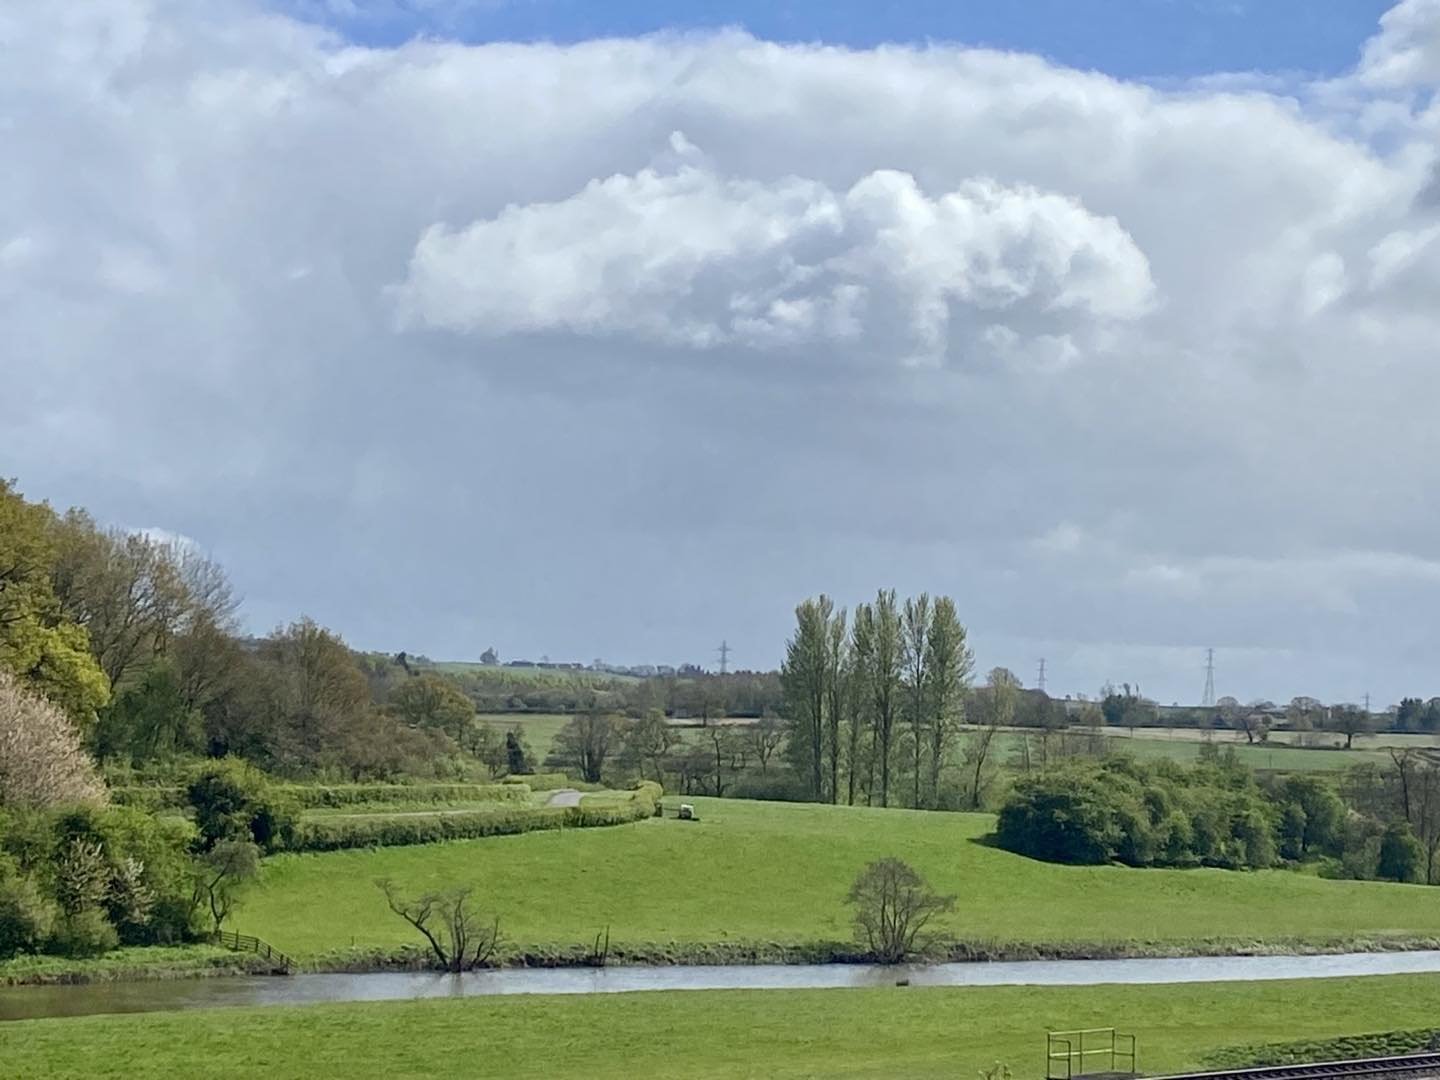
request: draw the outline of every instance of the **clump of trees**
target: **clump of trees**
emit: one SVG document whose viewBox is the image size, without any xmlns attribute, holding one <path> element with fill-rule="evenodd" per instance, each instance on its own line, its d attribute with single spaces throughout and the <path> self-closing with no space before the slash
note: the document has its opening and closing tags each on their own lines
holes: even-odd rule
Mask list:
<svg viewBox="0 0 1440 1080">
<path fill-rule="evenodd" d="M 1000 812 L 997 825 L 998 844 L 1010 851 L 1049 861 L 1092 864 L 1116 861 L 1134 866 L 1205 866 L 1252 868 L 1273 866 L 1283 857 L 1295 859 L 1338 855 L 1342 851 L 1344 808 L 1335 792 L 1315 778 L 1292 777 L 1275 792 L 1262 791 L 1249 770 L 1228 760 L 1188 768 L 1172 762 L 1141 763 L 1119 755 L 1095 763 L 1077 762 L 1019 779 Z"/>
<path fill-rule="evenodd" d="M 951 598 L 921 596 L 899 603 L 893 590 L 881 590 L 873 602 L 857 606 L 853 621 L 826 596 L 805 601 L 796 608 L 796 632 L 787 645 L 781 675 L 788 726 L 785 755 L 812 799 L 837 802 L 936 807 L 942 802 L 941 772 L 950 757 L 964 713 L 965 692 L 974 662 Z"/>
<path fill-rule="evenodd" d="M 869 863 L 852 884 L 846 900 L 854 909 L 854 924 L 859 940 L 866 946 L 869 956 L 878 962 L 890 964 L 899 963 L 923 950 L 928 943 L 932 919 L 954 909 L 956 897 L 937 893 L 913 867 L 898 858 L 888 857 Z"/>
</svg>

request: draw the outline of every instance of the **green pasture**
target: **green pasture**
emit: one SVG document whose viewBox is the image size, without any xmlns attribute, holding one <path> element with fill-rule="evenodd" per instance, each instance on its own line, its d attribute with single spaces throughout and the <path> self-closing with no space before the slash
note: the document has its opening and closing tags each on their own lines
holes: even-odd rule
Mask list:
<svg viewBox="0 0 1440 1080">
<path fill-rule="evenodd" d="M 907 859 L 958 903 L 942 929 L 955 939 L 981 943 L 1153 943 L 1159 952 L 1186 942 L 1361 942 L 1368 937 L 1440 934 L 1440 894 L 1424 886 L 1329 880 L 1288 871 L 1170 870 L 1064 866 L 1033 861 L 986 845 L 992 816 L 702 799 L 697 824 L 666 817 L 614 828 L 556 831 L 409 847 L 273 857 L 235 918 L 235 929 L 262 937 L 294 956 L 311 958 L 353 947 L 388 948 L 414 942 L 413 931 L 388 911 L 374 880 L 387 877 L 415 892 L 471 883 L 517 947 L 587 943 L 608 926 L 617 945 L 848 942 L 852 934 L 844 898 L 852 879 L 869 860 L 892 855 Z"/>
<path fill-rule="evenodd" d="M 392 1080 L 427 1077 L 684 1077 L 691 1080 L 725 1077 L 975 1078 L 979 1070 L 1003 1061 L 1018 1080 L 1044 1076 L 1045 1030 L 1114 1025 L 1137 1036 L 1139 1069 L 1152 1075 L 1192 1067 L 1217 1048 L 1235 1044 L 1315 1038 L 1433 1025 L 1440 1000 L 1440 977 L 1398 976 L 1292 982 L 1040 988 L 896 988 L 846 990 L 637 993 L 576 997 L 532 996 L 206 1011 L 0 1023 L 0 1061 L 5 1074 L 39 1080 L 66 1077 L 202 1076 L 216 1080 L 262 1076 L 275 1080 L 324 1076 Z"/>
</svg>

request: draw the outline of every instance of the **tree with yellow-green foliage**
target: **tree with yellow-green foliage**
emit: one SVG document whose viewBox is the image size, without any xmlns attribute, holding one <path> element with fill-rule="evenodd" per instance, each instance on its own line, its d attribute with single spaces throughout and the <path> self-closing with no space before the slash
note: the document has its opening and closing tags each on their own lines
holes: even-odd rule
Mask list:
<svg viewBox="0 0 1440 1080">
<path fill-rule="evenodd" d="M 27 502 L 9 481 L 0 480 L 0 669 L 14 674 L 20 681 L 64 710 L 84 733 L 93 727 L 97 711 L 109 701 L 110 684 L 91 652 L 86 629 L 65 619 L 54 591 L 52 574 L 55 558 L 55 515 L 47 505 Z"/>
</svg>

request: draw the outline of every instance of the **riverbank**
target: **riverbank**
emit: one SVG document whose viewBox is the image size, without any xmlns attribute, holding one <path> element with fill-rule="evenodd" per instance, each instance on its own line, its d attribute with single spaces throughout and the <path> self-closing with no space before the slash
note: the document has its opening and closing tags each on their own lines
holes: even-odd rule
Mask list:
<svg viewBox="0 0 1440 1080">
<path fill-rule="evenodd" d="M 1040 943 L 983 941 L 953 942 L 913 957 L 915 963 L 1007 963 L 1037 961 L 1089 961 L 1190 958 L 1312 956 L 1440 950 L 1440 936 L 1372 935 L 1360 937 L 1317 939 L 1279 939 L 1223 938 L 1189 941 Z M 668 968 L 680 966 L 861 965 L 870 960 L 854 943 L 818 942 L 803 944 L 716 942 L 613 946 L 601 955 L 593 944 L 514 947 L 502 951 L 491 967 L 499 969 L 591 969 L 601 967 Z M 0 986 L 76 985 L 99 982 L 124 982 L 271 974 L 271 963 L 247 953 L 234 953 L 209 944 L 174 947 L 128 948 L 100 958 L 22 957 L 0 963 Z M 315 956 L 295 964 L 296 974 L 357 974 L 432 971 L 433 957 L 419 945 L 396 948 L 356 948 Z"/>
<path fill-rule="evenodd" d="M 1440 977 L 1414 975 L 1253 983 L 1082 987 L 904 988 L 626 993 L 560 997 L 524 996 L 307 1006 L 302 1008 L 235 1008 L 141 1015 L 17 1021 L 0 1027 L 6 1073 L 37 1080 L 61 1077 L 203 1076 L 215 1080 L 264 1076 L 271 1080 L 335 1075 L 359 1080 L 436 1075 L 531 1078 L 582 1075 L 600 1080 L 645 1075 L 709 1079 L 750 1075 L 792 1080 L 812 1076 L 954 1078 L 1005 1062 L 1017 1077 L 1035 1075 L 1044 1056 L 1044 1030 L 1116 1026 L 1137 1036 L 1139 1069 L 1154 1075 L 1191 1068 L 1220 1047 L 1301 1039 L 1323 1039 L 1431 1025 Z"/>
<path fill-rule="evenodd" d="M 100 957 L 79 959 L 53 956 L 21 956 L 0 962 L 0 986 L 37 986 L 224 977 L 267 973 L 273 965 L 252 954 L 236 953 L 207 943 L 183 946 L 122 948 Z"/>
</svg>

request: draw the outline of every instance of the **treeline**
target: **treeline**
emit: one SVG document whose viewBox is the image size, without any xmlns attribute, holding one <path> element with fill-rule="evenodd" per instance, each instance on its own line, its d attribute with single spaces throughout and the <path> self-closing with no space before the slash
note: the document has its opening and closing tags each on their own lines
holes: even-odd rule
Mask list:
<svg viewBox="0 0 1440 1080">
<path fill-rule="evenodd" d="M 404 775 L 465 779 L 477 768 L 473 751 L 501 738 L 476 728 L 475 703 L 444 680 L 431 675 L 420 685 L 403 663 L 354 654 L 338 635 L 303 617 L 257 640 L 239 634 L 236 597 L 221 567 L 188 546 L 137 533 L 99 527 L 83 510 L 57 514 L 47 504 L 27 502 L 11 484 L 0 480 L 0 670 L 12 673 L 25 688 L 61 708 L 79 733 L 85 748 L 122 778 L 126 768 L 150 770 L 195 757 L 241 756 L 267 771 L 288 776 L 391 779 Z"/>
<path fill-rule="evenodd" d="M 637 717 L 656 709 L 677 719 L 755 718 L 779 712 L 784 702 L 778 672 L 695 673 L 624 679 L 586 672 L 570 673 L 541 681 L 497 667 L 463 670 L 445 675 L 468 696 L 481 713 L 580 713 L 596 709 Z"/>
</svg>

